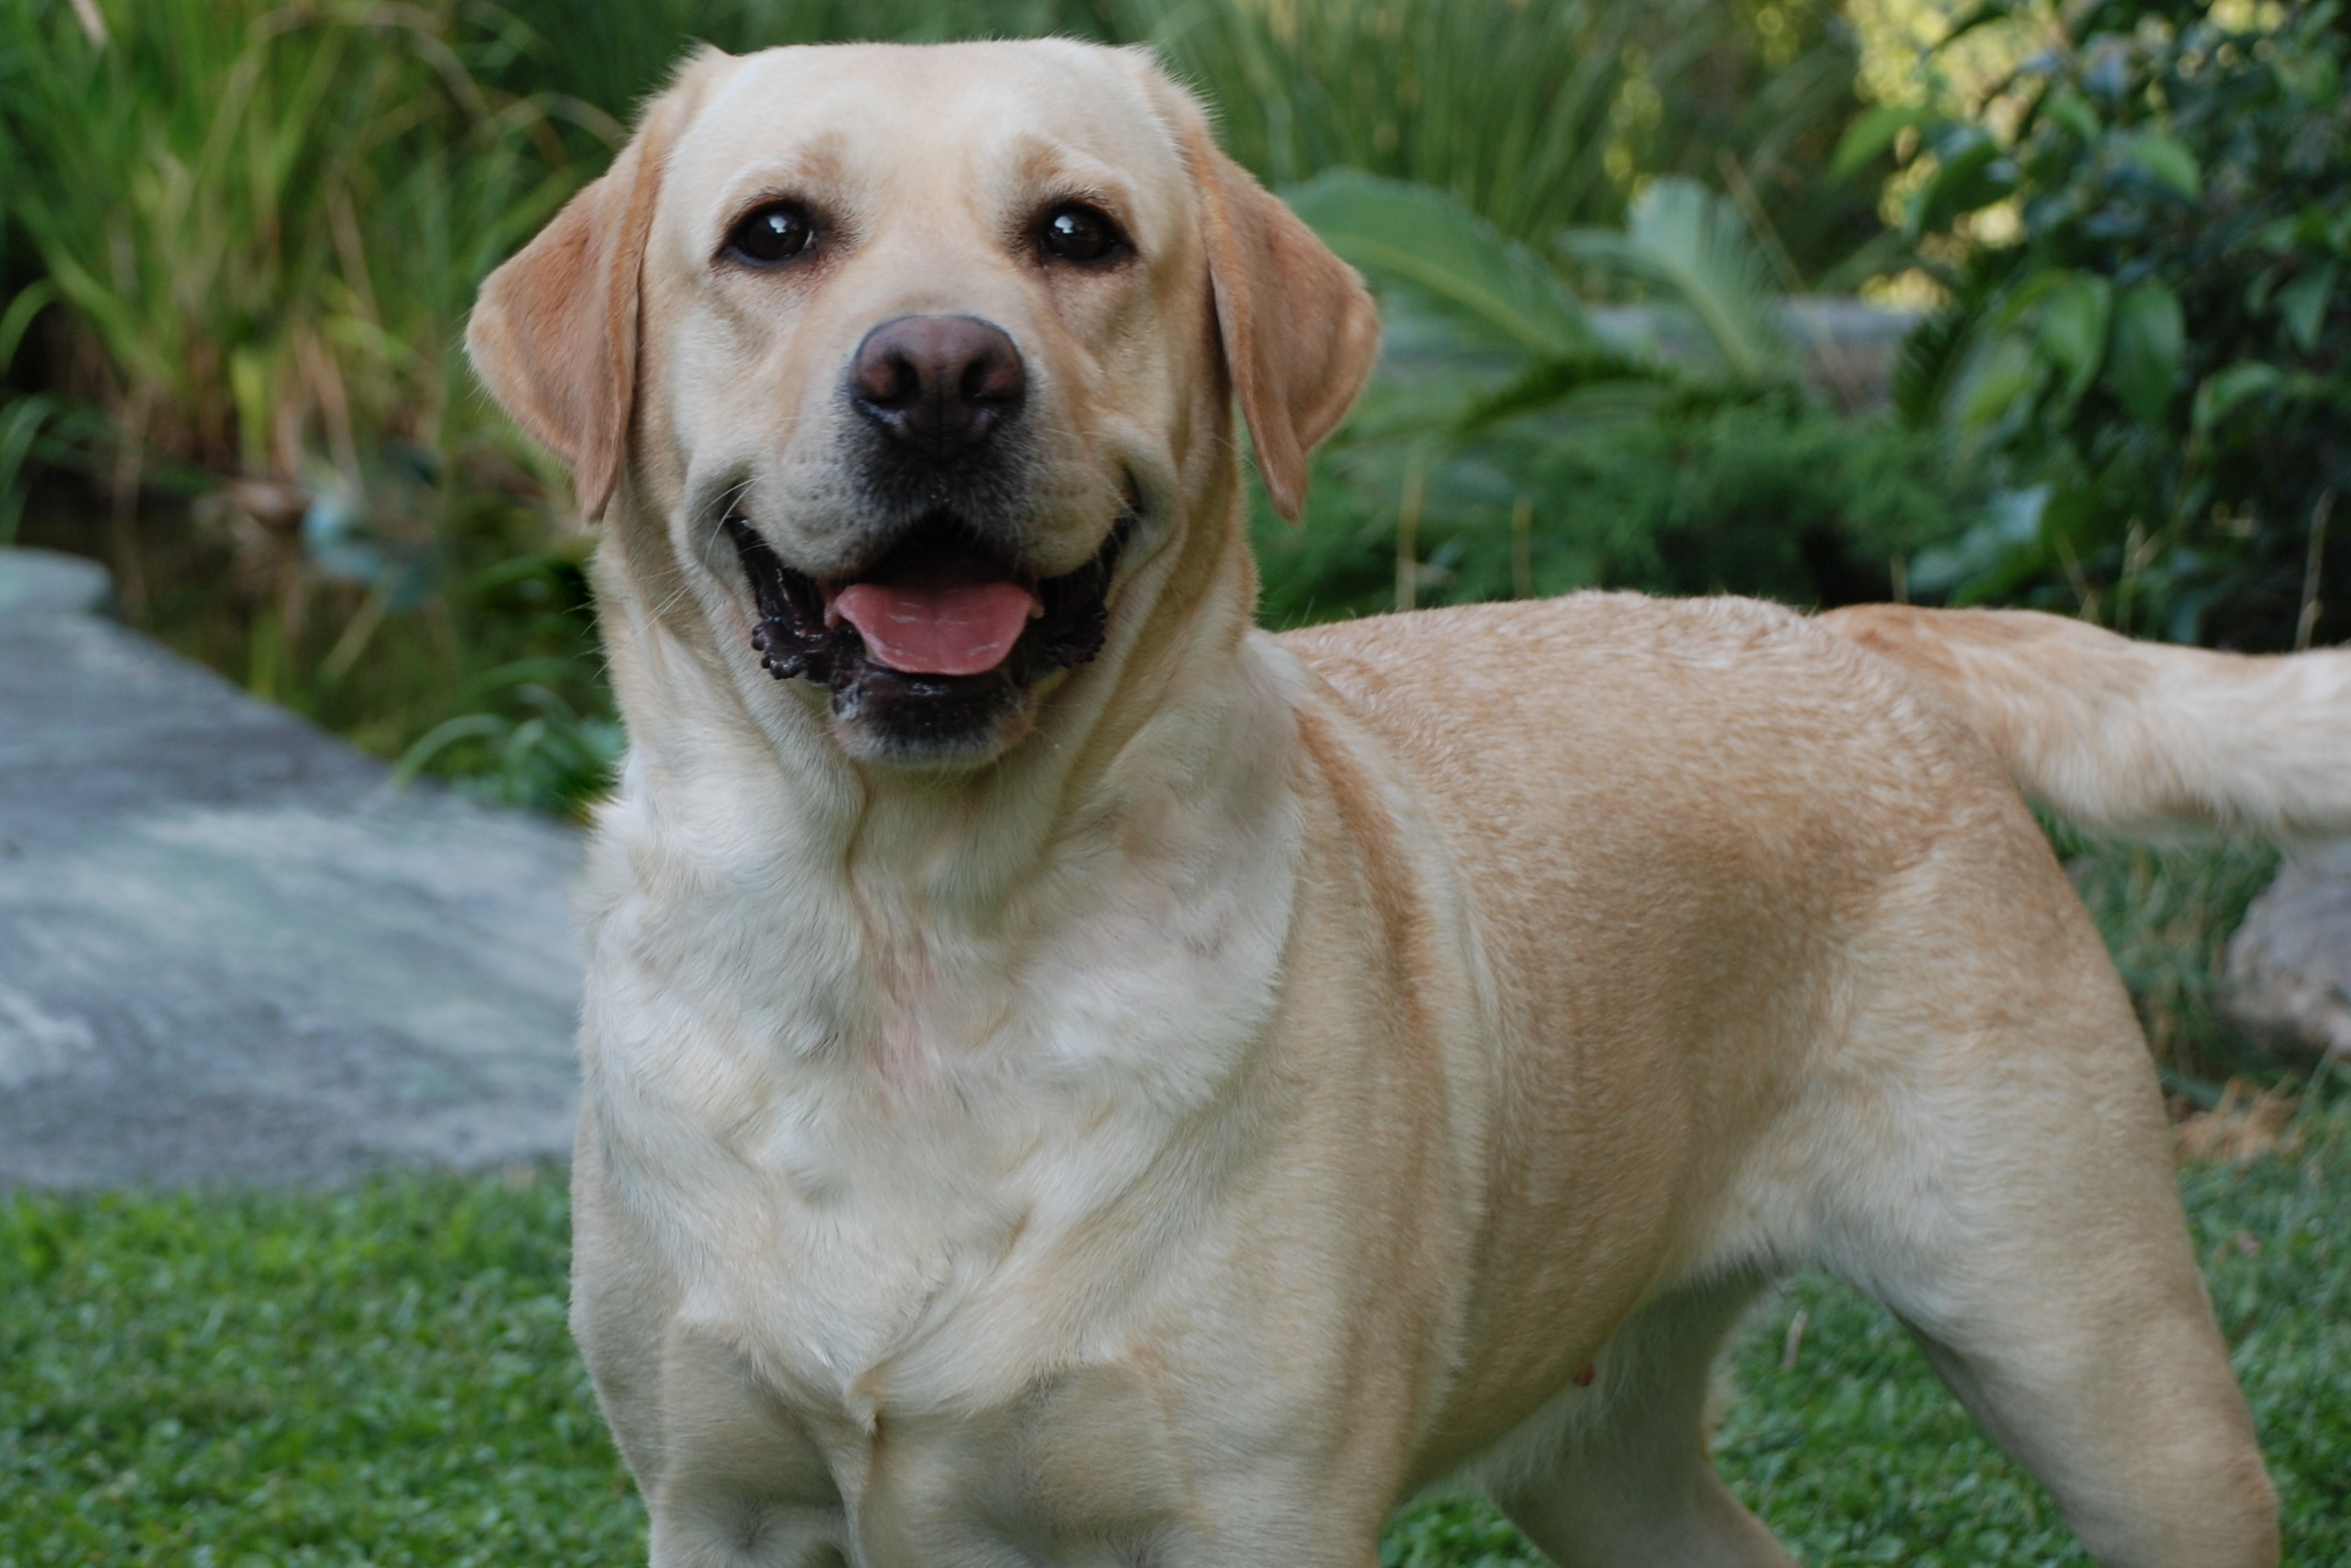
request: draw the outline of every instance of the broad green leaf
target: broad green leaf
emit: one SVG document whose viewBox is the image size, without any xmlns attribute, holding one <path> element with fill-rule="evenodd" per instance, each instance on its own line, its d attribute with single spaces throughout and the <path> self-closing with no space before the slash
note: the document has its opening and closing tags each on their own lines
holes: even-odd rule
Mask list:
<svg viewBox="0 0 2351 1568">
<path fill-rule="evenodd" d="M 1938 154 L 1939 166 L 1915 197 L 1907 230 L 1914 237 L 1944 227 L 1953 217 L 1988 206 L 2013 193 L 2015 182 L 1997 144 L 1980 131 L 1947 140 L 1949 151 Z"/>
<path fill-rule="evenodd" d="M 55 285 L 45 279 L 25 286 L 12 300 L 5 313 L 0 313 L 0 373 L 6 370 L 24 335 L 40 310 L 58 297 L 58 291 Z"/>
<path fill-rule="evenodd" d="M 1595 345 L 1581 306 L 1550 265 L 1525 246 L 1510 241 L 1448 193 L 1430 188 L 1343 169 L 1328 171 L 1286 193 L 1292 208 L 1343 259 L 1359 268 L 1379 287 L 1405 285 L 1441 308 L 1447 317 L 1491 341 L 1541 358 L 1564 358 L 1589 352 Z"/>
<path fill-rule="evenodd" d="M 2084 142 L 2095 141 L 2102 128 L 2095 110 L 2085 98 L 2068 88 L 2057 90 L 2045 100 L 2040 110 L 2042 119 L 2063 127 Z"/>
<path fill-rule="evenodd" d="M 2304 352 L 2315 351 L 2337 274 L 2337 264 L 2331 259 L 2279 292 L 2276 297 L 2279 309 L 2291 336 Z"/>
<path fill-rule="evenodd" d="M 1856 118 L 1844 133 L 1833 156 L 1830 170 L 1831 181 L 1841 182 L 1891 146 L 1903 130 L 1920 124 L 1930 114 L 1924 105 L 1878 105 Z"/>
<path fill-rule="evenodd" d="M 1470 434 L 1506 420 L 1539 410 L 1554 410 L 1597 388 L 1614 391 L 1638 384 L 1661 390 L 1672 384 L 1671 373 L 1650 362 L 1637 361 L 1614 351 L 1602 350 L 1571 358 L 1548 358 L 1537 361 L 1510 384 L 1477 400 L 1459 420 L 1461 431 Z"/>
<path fill-rule="evenodd" d="M 2192 421 L 2194 431 L 2200 436 L 2220 426 L 2237 407 L 2250 398 L 2279 387 L 2283 379 L 2273 366 L 2256 361 L 2232 365 L 2205 379 L 2198 389 L 2193 404 Z"/>
<path fill-rule="evenodd" d="M 1928 317 L 1912 330 L 1903 344 L 1895 364 L 1892 388 L 1896 410 L 1905 421 L 1920 425 L 1949 419 L 1953 386 L 1961 378 L 1988 327 L 1980 314 L 1953 310 Z"/>
<path fill-rule="evenodd" d="M 2040 381 L 2040 358 L 2027 339 L 2012 336 L 2001 337 L 1965 369 L 1953 389 L 1952 403 L 1959 423 L 1965 429 L 1979 430 L 2000 420 L 2018 398 L 2031 391 Z"/>
<path fill-rule="evenodd" d="M 13 545 L 26 496 L 17 483 L 33 445 L 56 409 L 53 400 L 44 394 L 32 394 L 0 403 L 0 548 Z"/>
<path fill-rule="evenodd" d="M 1908 580 L 1914 592 L 1943 593 L 1965 582 L 1992 575 L 2002 563 L 2038 550 L 2043 516 L 2053 488 L 2044 483 L 1997 494 L 1987 508 L 1987 517 L 1953 544 L 1923 549 L 1912 559 Z"/>
<path fill-rule="evenodd" d="M 2185 331 L 2181 307 L 2176 294 L 2159 279 L 2149 278 L 2122 292 L 2116 302 L 2105 380 L 2132 415 L 2149 424 L 2158 421 L 2170 403 L 2184 352 Z"/>
<path fill-rule="evenodd" d="M 2184 198 L 2194 199 L 2201 192 L 2201 174 L 2195 156 L 2180 141 L 2160 132 L 2149 131 L 2132 138 L 2123 148 L 2124 154 Z"/>
<path fill-rule="evenodd" d="M 1563 234 L 1562 244 L 1571 254 L 1695 317 L 1731 376 L 1752 383 L 1789 373 L 1791 350 L 1778 313 L 1771 270 L 1735 205 L 1687 178 L 1667 177 L 1656 181 L 1633 202 L 1625 232 L 1583 229 Z"/>
<path fill-rule="evenodd" d="M 2040 306 L 2038 339 L 2042 351 L 2064 376 L 2064 398 L 2070 403 L 2080 397 L 2094 381 L 2105 357 L 2113 296 L 2108 280 L 2092 273 L 2057 274 Z"/>
<path fill-rule="evenodd" d="M 2315 106 L 2334 107 L 2341 92 L 2341 75 L 2335 61 L 2317 52 L 2294 49 L 2279 49 L 2271 63 L 2279 82 L 2294 96 Z"/>
</svg>

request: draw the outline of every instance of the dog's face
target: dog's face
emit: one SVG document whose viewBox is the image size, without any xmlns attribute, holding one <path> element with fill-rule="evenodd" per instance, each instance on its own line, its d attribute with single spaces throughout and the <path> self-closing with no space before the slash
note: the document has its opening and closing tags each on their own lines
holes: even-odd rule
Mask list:
<svg viewBox="0 0 2351 1568">
<path fill-rule="evenodd" d="M 1230 440 L 1228 399 L 1238 390 L 1277 504 L 1295 513 L 1307 450 L 1345 410 L 1376 352 L 1375 317 L 1354 276 L 1212 146 L 1196 107 L 1138 54 L 1050 43 L 789 49 L 693 61 L 617 164 L 486 286 L 468 338 L 486 380 L 527 426 L 575 464 L 584 510 L 598 509 L 626 470 L 642 517 L 622 509 L 619 527 L 659 529 L 721 644 L 784 683 L 752 700 L 803 703 L 858 760 L 931 766 L 983 763 L 1021 739 L 1050 680 L 1094 658 L 1141 557 L 1230 504 L 1200 489 Z"/>
</svg>

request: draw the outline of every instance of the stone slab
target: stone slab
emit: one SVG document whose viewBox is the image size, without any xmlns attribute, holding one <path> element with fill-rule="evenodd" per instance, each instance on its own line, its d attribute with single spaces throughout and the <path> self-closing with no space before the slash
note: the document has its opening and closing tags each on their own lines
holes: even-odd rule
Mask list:
<svg viewBox="0 0 2351 1568">
<path fill-rule="evenodd" d="M 2289 855 L 2273 884 L 2255 900 L 2229 946 L 2229 1009 L 2239 1021 L 2292 1054 L 2327 1055 L 2351 1065 L 2351 841 Z"/>
<path fill-rule="evenodd" d="M 0 549 L 0 618 L 40 610 L 94 614 L 107 611 L 113 600 L 110 573 L 96 562 L 50 550 L 23 547 Z"/>
<path fill-rule="evenodd" d="M 555 822 L 484 807 L 435 785 L 393 791 L 382 764 L 113 622 L 0 599 L 0 1187 L 329 1180 L 388 1162 L 487 1166 L 566 1151 L 578 1101 L 573 1033 L 580 969 L 564 900 L 580 857 L 579 835 Z"/>
</svg>

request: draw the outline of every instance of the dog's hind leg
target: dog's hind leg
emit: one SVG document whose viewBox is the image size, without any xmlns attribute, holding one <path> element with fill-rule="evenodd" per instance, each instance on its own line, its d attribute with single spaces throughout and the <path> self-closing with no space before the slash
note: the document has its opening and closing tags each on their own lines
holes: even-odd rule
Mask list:
<svg viewBox="0 0 2351 1568">
<path fill-rule="evenodd" d="M 1816 1213 L 1831 1214 L 1824 1262 L 1896 1314 L 1986 1433 L 2048 1489 L 2091 1556 L 2108 1568 L 2272 1568 L 2279 1557 L 2275 1499 L 2198 1268 L 2176 1189 L 2171 1140 L 2135 1019 L 2102 954 L 2093 949 L 2078 962 L 2053 963 L 2050 985 L 2014 994 L 2004 1008 L 1946 1023 L 1940 1043 L 1911 1054 L 1867 1096 L 1846 1098 L 1836 1137 L 1855 1158 L 1816 1192 Z"/>
<path fill-rule="evenodd" d="M 2017 1196 L 2014 1212 L 1977 1215 L 1978 1236 L 1938 1266 L 1908 1278 L 1879 1279 L 1875 1286 L 1983 1430 L 2049 1490 L 2090 1554 L 2107 1568 L 2271 1568 L 2279 1560 L 2275 1498 L 2163 1168 L 2127 1183 L 2105 1179 L 2098 1196 L 2126 1211 L 2064 1213 L 2079 1189 L 2070 1169 L 2051 1169 L 2046 1190 Z M 2130 1153 L 2098 1147 L 2105 1141 L 2088 1127 L 2055 1164 Z"/>
<path fill-rule="evenodd" d="M 1594 1388 L 1545 1419 L 1559 1422 L 1540 1448 L 1504 1457 L 1485 1478 L 1497 1503 L 1561 1568 L 1793 1568 L 1793 1561 L 1726 1488 L 1708 1456 L 1703 1424 L 1713 1369 L 1721 1342 L 1756 1293 L 1756 1282 L 1678 1293 L 1645 1309 L 1614 1335 L 1604 1355 Z"/>
</svg>

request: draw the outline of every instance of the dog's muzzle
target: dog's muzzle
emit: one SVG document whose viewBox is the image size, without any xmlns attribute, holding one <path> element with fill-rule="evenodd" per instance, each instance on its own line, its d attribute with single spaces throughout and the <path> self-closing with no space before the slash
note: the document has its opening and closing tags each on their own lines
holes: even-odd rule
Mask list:
<svg viewBox="0 0 2351 1568">
<path fill-rule="evenodd" d="M 879 700 L 894 708 L 913 703 L 947 707 L 994 702 L 1055 672 L 1088 663 L 1104 644 L 1109 586 L 1135 517 L 1124 512 L 1093 557 L 1071 573 L 1030 580 L 944 514 L 925 518 L 870 567 L 839 582 L 824 583 L 788 566 L 746 517 L 731 513 L 721 524 L 745 570 L 759 614 L 751 639 L 765 669 L 778 680 L 799 678 L 830 689 L 836 715 L 850 718 Z"/>
</svg>

